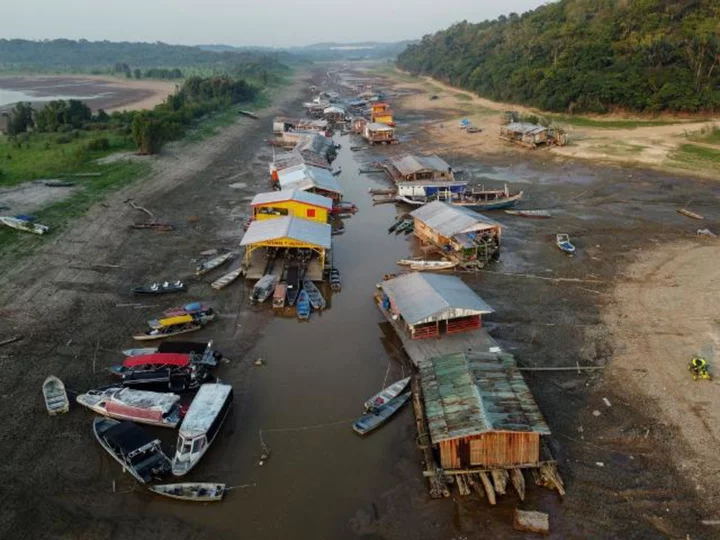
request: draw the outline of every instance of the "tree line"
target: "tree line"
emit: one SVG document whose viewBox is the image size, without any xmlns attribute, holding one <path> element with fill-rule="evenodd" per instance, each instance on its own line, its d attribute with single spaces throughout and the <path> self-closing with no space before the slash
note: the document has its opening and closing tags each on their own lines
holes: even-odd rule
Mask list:
<svg viewBox="0 0 720 540">
<path fill-rule="evenodd" d="M 624 2 L 617 0 L 560 0 L 520 15 L 514 14 L 475 24 L 465 21 L 423 38 L 420 43 L 409 46 L 397 59 L 397 66 L 414 74 L 424 74 L 495 100 L 525 104 L 552 111 L 604 113 L 615 110 L 646 112 L 714 112 L 720 110 L 720 4 L 717 0 L 690 0 L 684 1 L 650 0 Z"/>
<path fill-rule="evenodd" d="M 98 131 L 111 130 L 131 136 L 137 146 L 138 152 L 145 154 L 156 154 L 165 142 L 181 138 L 197 119 L 221 108 L 253 100 L 259 95 L 260 89 L 242 79 L 234 79 L 228 76 L 205 77 L 189 77 L 177 92 L 168 96 L 163 103 L 148 111 L 125 111 L 108 114 L 101 109 L 94 115 L 88 105 L 78 100 L 55 100 L 36 110 L 30 103 L 18 102 L 10 112 L 6 114 L 8 135 L 12 137 L 31 131 L 54 133 L 63 133 L 80 130 Z M 89 143 L 89 150 L 108 149 L 107 139 L 101 136 Z"/>
</svg>

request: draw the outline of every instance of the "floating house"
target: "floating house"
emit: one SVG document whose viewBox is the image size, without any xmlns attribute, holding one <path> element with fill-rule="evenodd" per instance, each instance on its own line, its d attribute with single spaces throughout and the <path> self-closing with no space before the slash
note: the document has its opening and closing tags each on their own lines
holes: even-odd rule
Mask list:
<svg viewBox="0 0 720 540">
<path fill-rule="evenodd" d="M 395 128 L 382 123 L 365 123 L 363 129 L 363 137 L 369 144 L 390 144 L 396 142 L 395 132 Z"/>
<path fill-rule="evenodd" d="M 271 181 L 276 183 L 278 180 L 279 171 L 293 167 L 306 166 L 311 166 L 328 170 L 331 170 L 332 166 L 326 158 L 310 153 L 288 152 L 275 156 L 269 167 Z"/>
<path fill-rule="evenodd" d="M 468 183 L 464 181 L 445 181 L 421 180 L 419 181 L 405 181 L 397 183 L 397 189 L 396 198 L 398 201 L 413 205 L 422 205 L 435 200 L 448 201 L 459 200 L 465 191 Z"/>
<path fill-rule="evenodd" d="M 328 223 L 329 215 L 333 205 L 332 199 L 309 192 L 295 189 L 291 190 L 283 190 L 257 194 L 251 202 L 254 220 L 276 219 L 280 217 L 291 216 L 321 223 Z"/>
<path fill-rule="evenodd" d="M 565 132 L 558 128 L 547 128 L 543 126 L 524 122 L 511 122 L 500 127 L 500 138 L 529 148 L 534 149 L 541 145 L 557 145 L 561 146 L 567 144 L 567 138 Z"/>
<path fill-rule="evenodd" d="M 294 151 L 310 159 L 314 159 L 317 155 L 330 161 L 336 157 L 337 149 L 332 139 L 319 134 L 306 134 L 297 141 Z"/>
<path fill-rule="evenodd" d="M 376 102 L 371 104 L 370 111 L 370 122 L 384 124 L 391 126 L 395 126 L 394 118 L 394 114 L 389 105 L 389 104 L 382 102 Z"/>
<path fill-rule="evenodd" d="M 329 170 L 312 166 L 302 165 L 298 165 L 277 171 L 277 180 L 273 183 L 280 190 L 291 190 L 295 189 L 303 191 L 307 191 L 330 198 L 334 201 L 341 201 L 343 196 L 343 192 L 338 183 L 337 180 Z"/>
<path fill-rule="evenodd" d="M 494 220 L 471 210 L 439 201 L 434 201 L 415 210 L 410 214 L 414 221 L 414 235 L 424 244 L 433 246 L 446 257 L 459 263 L 466 267 L 476 267 L 481 268 L 493 260 L 497 260 L 500 254 L 502 225 Z"/>
<path fill-rule="evenodd" d="M 321 119 L 300 119 L 284 117 L 276 117 L 273 122 L 273 132 L 277 135 L 287 132 L 299 131 L 310 132 L 314 132 L 325 135 L 328 129 L 328 124 L 327 120 Z"/>
<path fill-rule="evenodd" d="M 454 179 L 452 168 L 446 161 L 436 155 L 426 156 L 422 156 L 406 154 L 401 156 L 394 157 L 382 165 L 395 182 L 427 180 L 442 181 L 453 181 Z"/>
<path fill-rule="evenodd" d="M 430 441 L 439 454 L 440 465 L 447 473 L 458 469 L 471 474 L 473 468 L 483 471 L 490 469 L 537 468 L 543 464 L 541 437 L 550 435 L 550 431 L 512 356 L 501 353 L 458 352 L 453 354 L 421 360 L 418 366 Z"/>
<path fill-rule="evenodd" d="M 313 255 L 306 267 L 306 276 L 313 281 L 321 281 L 331 246 L 331 228 L 329 224 L 291 216 L 286 216 L 273 219 L 256 220 L 251 222 L 241 242 L 241 246 L 245 247 L 244 263 L 246 268 L 246 278 L 251 279 L 258 279 L 264 275 L 269 262 L 275 259 L 279 250 L 310 250 Z"/>
<path fill-rule="evenodd" d="M 344 108 L 335 105 L 327 107 L 323 110 L 323 115 L 324 119 L 330 123 L 341 123 L 345 122 L 346 116 L 346 112 Z"/>
<path fill-rule="evenodd" d="M 379 283 L 381 291 L 381 306 L 412 340 L 432 338 L 478 329 L 482 327 L 481 315 L 494 312 L 492 308 L 486 303 L 460 279 L 454 276 L 416 272 L 405 274 Z"/>
</svg>

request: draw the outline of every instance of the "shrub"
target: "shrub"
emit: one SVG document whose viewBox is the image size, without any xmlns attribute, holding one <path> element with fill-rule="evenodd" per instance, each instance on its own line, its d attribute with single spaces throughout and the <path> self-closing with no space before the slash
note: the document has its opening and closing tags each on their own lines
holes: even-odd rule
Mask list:
<svg viewBox="0 0 720 540">
<path fill-rule="evenodd" d="M 105 151 L 110 149 L 110 143 L 107 137 L 104 137 L 93 139 L 87 143 L 86 147 L 88 151 Z"/>
</svg>

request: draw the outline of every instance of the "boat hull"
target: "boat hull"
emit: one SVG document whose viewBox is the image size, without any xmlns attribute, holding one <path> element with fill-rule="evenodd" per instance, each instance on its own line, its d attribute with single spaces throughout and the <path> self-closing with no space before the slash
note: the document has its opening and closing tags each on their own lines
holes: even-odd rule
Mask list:
<svg viewBox="0 0 720 540">
<path fill-rule="evenodd" d="M 60 379 L 51 375 L 44 381 L 42 389 L 47 412 L 50 416 L 67 413 L 69 410 L 69 400 L 67 396 L 66 390 L 64 385 Z"/>
<path fill-rule="evenodd" d="M 408 392 L 396 397 L 383 406 L 370 413 L 363 416 L 353 424 L 353 430 L 358 434 L 362 436 L 366 435 L 383 425 L 392 417 L 406 404 L 412 394 Z"/>
<path fill-rule="evenodd" d="M 154 493 L 174 499 L 190 502 L 214 502 L 221 501 L 225 493 L 226 489 L 225 484 L 203 483 L 178 483 L 176 484 L 169 484 L 149 486 L 148 489 Z"/>
</svg>

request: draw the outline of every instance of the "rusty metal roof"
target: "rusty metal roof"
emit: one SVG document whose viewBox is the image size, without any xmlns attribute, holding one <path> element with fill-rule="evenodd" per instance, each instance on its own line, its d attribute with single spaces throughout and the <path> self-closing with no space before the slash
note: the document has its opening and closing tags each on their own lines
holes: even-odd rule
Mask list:
<svg viewBox="0 0 720 540">
<path fill-rule="evenodd" d="M 447 174 L 451 169 L 450 165 L 441 158 L 436 155 L 426 156 L 420 156 L 407 154 L 402 156 L 390 158 L 391 163 L 402 175 L 406 175 L 424 171 L 439 171 Z"/>
<path fill-rule="evenodd" d="M 465 233 L 503 227 L 500 223 L 488 217 L 466 208 L 455 205 L 451 205 L 441 201 L 433 201 L 411 212 L 412 217 L 422 222 L 445 237 L 450 238 L 461 233 Z"/>
<path fill-rule="evenodd" d="M 425 407 L 432 443 L 491 432 L 531 432 L 549 436 L 550 431 L 512 356 L 505 353 L 461 352 L 419 361 L 418 365 Z"/>
<path fill-rule="evenodd" d="M 380 286 L 383 291 L 390 299 L 394 307 L 408 324 L 415 325 L 442 319 L 493 313 L 494 310 L 459 278 L 454 276 L 420 272 L 412 272 L 381 282 Z"/>
</svg>

